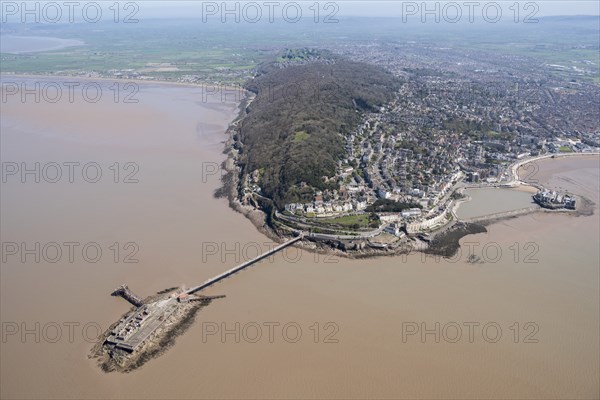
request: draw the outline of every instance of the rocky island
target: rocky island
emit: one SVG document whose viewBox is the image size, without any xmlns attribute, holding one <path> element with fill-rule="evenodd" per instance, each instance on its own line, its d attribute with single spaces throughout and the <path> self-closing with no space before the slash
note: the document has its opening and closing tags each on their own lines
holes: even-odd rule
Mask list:
<svg viewBox="0 0 600 400">
<path fill-rule="evenodd" d="M 113 291 L 112 296 L 120 296 L 131 303 L 134 307 L 102 334 L 97 343 L 92 350 L 90 357 L 96 359 L 101 369 L 106 372 L 130 372 L 140 367 L 150 360 L 161 355 L 174 344 L 176 338 L 187 330 L 193 322 L 198 311 L 211 303 L 214 299 L 221 298 L 226 296 L 209 296 L 189 294 L 179 288 L 169 288 L 161 291 L 143 300 L 132 293 L 125 284 Z"/>
</svg>

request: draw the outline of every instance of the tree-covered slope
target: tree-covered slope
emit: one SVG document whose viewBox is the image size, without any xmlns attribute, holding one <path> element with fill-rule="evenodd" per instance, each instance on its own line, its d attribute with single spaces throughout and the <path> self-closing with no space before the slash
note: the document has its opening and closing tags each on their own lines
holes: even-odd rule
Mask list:
<svg viewBox="0 0 600 400">
<path fill-rule="evenodd" d="M 314 190 L 336 187 L 336 183 L 332 181 L 326 182 L 325 177 L 333 177 L 336 172 L 337 161 L 345 156 L 344 138 L 360 121 L 362 112 L 376 110 L 382 105 L 390 101 L 399 84 L 398 80 L 387 71 L 372 65 L 354 62 L 324 53 L 309 50 L 304 52 L 289 52 L 275 62 L 260 65 L 257 77 L 245 86 L 257 95 L 250 105 L 239 129 L 237 147 L 241 151 L 239 159 L 243 174 L 249 174 L 256 170 L 260 170 L 260 185 L 265 195 L 273 199 L 280 209 L 287 202 L 308 200 Z"/>
</svg>

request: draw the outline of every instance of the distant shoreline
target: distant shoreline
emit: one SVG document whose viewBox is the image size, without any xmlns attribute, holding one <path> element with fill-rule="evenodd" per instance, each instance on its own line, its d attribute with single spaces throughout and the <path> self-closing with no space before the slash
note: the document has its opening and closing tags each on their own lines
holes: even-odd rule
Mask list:
<svg viewBox="0 0 600 400">
<path fill-rule="evenodd" d="M 3 48 L 20 47 L 17 45 L 16 47 L 14 42 L 28 42 L 35 42 L 33 46 L 29 45 L 33 48 L 28 50 L 2 51 L 2 54 L 10 54 L 15 55 L 39 53 L 60 50 L 68 48 L 86 45 L 84 41 L 77 39 L 68 39 L 55 37 L 33 36 L 26 36 L 6 35 L 1 38 Z M 20 46 L 24 48 L 28 46 Z"/>
<path fill-rule="evenodd" d="M 170 85 L 179 87 L 198 88 L 203 88 L 205 87 L 212 88 L 216 87 L 220 89 L 231 90 L 239 90 L 243 95 L 247 91 L 241 86 L 219 85 L 204 83 L 179 82 L 161 79 L 146 79 L 128 78 L 92 77 L 77 75 L 65 75 L 43 74 L 30 74 L 3 72 L 0 75 L 0 79 L 5 79 L 9 77 L 21 78 L 22 79 L 32 79 L 41 78 L 46 79 L 50 78 L 65 79 L 74 79 L 90 81 L 118 82 L 131 83 L 136 83 L 146 85 L 150 85 L 154 84 L 161 85 Z M 240 95 L 240 101 L 226 101 L 222 103 L 234 103 L 238 105 L 244 101 L 244 97 Z"/>
</svg>

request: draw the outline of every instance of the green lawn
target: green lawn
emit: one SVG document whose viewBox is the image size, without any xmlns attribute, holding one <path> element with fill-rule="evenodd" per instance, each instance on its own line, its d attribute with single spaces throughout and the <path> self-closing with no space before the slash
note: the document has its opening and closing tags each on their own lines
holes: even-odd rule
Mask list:
<svg viewBox="0 0 600 400">
<path fill-rule="evenodd" d="M 339 225 L 346 227 L 350 227 L 358 224 L 361 228 L 368 227 L 369 223 L 369 214 L 360 214 L 358 215 L 353 215 L 340 217 L 332 219 L 320 220 L 319 222 L 324 224 Z"/>
</svg>

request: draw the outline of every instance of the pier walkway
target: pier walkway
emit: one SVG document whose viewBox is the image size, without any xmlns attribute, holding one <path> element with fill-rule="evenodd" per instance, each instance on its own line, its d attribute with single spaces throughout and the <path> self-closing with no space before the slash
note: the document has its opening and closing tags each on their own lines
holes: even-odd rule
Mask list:
<svg viewBox="0 0 600 400">
<path fill-rule="evenodd" d="M 232 275 L 242 270 L 263 259 L 268 257 L 289 246 L 303 239 L 303 235 L 298 236 L 272 249 L 225 272 L 206 281 L 205 282 L 186 291 L 184 293 L 188 294 L 192 294 L 216 283 L 227 277 Z"/>
<path fill-rule="evenodd" d="M 104 344 L 111 349 L 118 349 L 130 353 L 136 351 L 150 338 L 155 335 L 158 329 L 165 324 L 183 302 L 187 303 L 191 301 L 190 297 L 200 301 L 220 297 L 192 296 L 188 296 L 216 283 L 227 277 L 252 265 L 303 239 L 303 234 L 300 235 L 286 242 L 211 279 L 176 296 L 171 296 L 158 300 L 154 300 L 146 304 L 124 284 L 112 292 L 112 296 L 121 296 L 138 308 L 119 322 L 104 339 Z"/>
</svg>

